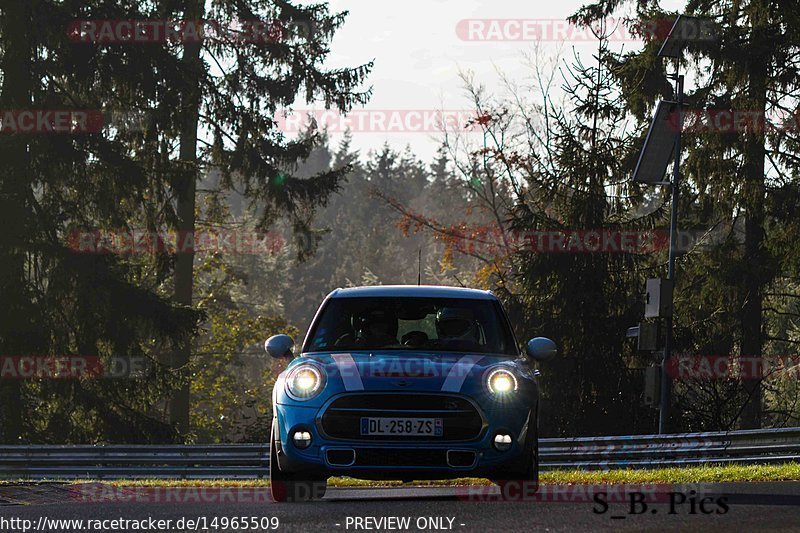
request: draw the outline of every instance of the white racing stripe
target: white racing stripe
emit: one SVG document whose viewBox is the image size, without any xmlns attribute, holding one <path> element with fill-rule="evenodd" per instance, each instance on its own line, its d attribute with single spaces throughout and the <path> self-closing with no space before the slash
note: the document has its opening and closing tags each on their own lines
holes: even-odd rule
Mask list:
<svg viewBox="0 0 800 533">
<path fill-rule="evenodd" d="M 484 356 L 471 355 L 467 355 L 460 358 L 453 366 L 450 370 L 442 386 L 442 391 L 453 392 L 458 392 L 460 391 L 467 376 L 470 372 L 475 364 L 481 360 Z"/>
<path fill-rule="evenodd" d="M 364 390 L 364 388 L 358 368 L 350 353 L 345 353 L 343 354 L 332 354 L 332 357 L 342 378 L 344 386 L 346 391 L 359 390 Z"/>
</svg>

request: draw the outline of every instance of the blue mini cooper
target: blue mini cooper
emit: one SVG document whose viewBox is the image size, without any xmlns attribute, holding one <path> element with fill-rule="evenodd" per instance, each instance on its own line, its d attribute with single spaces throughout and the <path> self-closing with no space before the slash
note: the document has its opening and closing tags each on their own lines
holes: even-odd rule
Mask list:
<svg viewBox="0 0 800 533">
<path fill-rule="evenodd" d="M 376 286 L 333 290 L 325 299 L 312 322 L 300 352 L 277 378 L 272 395 L 274 410 L 270 448 L 272 497 L 277 501 L 295 501 L 323 497 L 328 477 L 342 475 L 366 479 L 438 479 L 469 476 L 487 477 L 501 485 L 520 480 L 534 484 L 538 481 L 537 405 L 538 392 L 533 361 L 547 359 L 556 353 L 555 344 L 549 339 L 537 337 L 528 342 L 525 357 L 521 352 L 499 300 L 489 291 L 439 286 Z M 277 334 L 266 341 L 265 349 L 273 358 L 293 358 L 291 337 Z"/>
</svg>

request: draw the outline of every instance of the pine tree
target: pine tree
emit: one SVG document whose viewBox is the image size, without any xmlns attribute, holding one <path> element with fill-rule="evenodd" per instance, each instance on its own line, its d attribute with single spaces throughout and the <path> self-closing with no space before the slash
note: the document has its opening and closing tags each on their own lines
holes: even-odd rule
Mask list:
<svg viewBox="0 0 800 533">
<path fill-rule="evenodd" d="M 358 89 L 371 67 L 323 69 L 329 42 L 347 14 L 330 14 L 326 5 L 296 6 L 289 2 L 213 2 L 203 14 L 204 2 L 116 3 L 103 2 L 56 3 L 35 0 L 5 4 L 0 13 L 0 48 L 3 76 L 0 109 L 117 109 L 146 112 L 149 121 L 140 129 L 106 127 L 102 132 L 73 135 L 3 134 L 0 144 L 5 163 L 0 190 L 5 227 L 0 248 L 3 272 L 0 297 L 9 303 L 0 330 L 0 355 L 141 355 L 156 358 L 154 368 L 160 377 L 133 383 L 85 382 L 2 384 L 4 440 L 47 438 L 78 441 L 98 439 L 170 440 L 186 429 L 188 376 L 176 374 L 203 315 L 192 309 L 193 254 L 162 253 L 141 257 L 73 253 L 66 242 L 75 231 L 149 229 L 194 229 L 195 183 L 204 167 L 220 169 L 223 187 L 243 190 L 248 199 L 260 205 L 261 229 L 282 218 L 300 235 L 309 231 L 310 212 L 324 203 L 344 175 L 341 168 L 305 178 L 294 176 L 290 170 L 311 151 L 320 138 L 316 133 L 291 141 L 278 131 L 275 119 L 278 108 L 293 106 L 295 99 L 318 100 L 343 111 L 366 100 L 370 91 Z M 244 43 L 234 37 L 205 40 L 201 48 L 191 41 L 138 44 L 84 42 L 75 39 L 74 22 L 82 20 L 180 20 L 198 17 L 232 26 L 233 20 L 268 21 L 277 30 L 269 40 Z M 180 392 L 168 416 L 174 424 L 163 424 L 159 412 L 165 392 L 177 388 Z M 33 416 L 26 406 L 49 396 L 48 405 Z"/>
<path fill-rule="evenodd" d="M 535 333 L 556 338 L 563 356 L 548 365 L 543 376 L 544 424 L 545 431 L 572 434 L 607 434 L 652 426 L 652 415 L 641 408 L 639 373 L 628 368 L 632 356 L 624 342 L 624 330 L 636 322 L 639 305 L 637 295 L 650 260 L 645 251 L 620 252 L 608 251 L 577 253 L 549 253 L 523 247 L 514 256 L 514 274 L 520 287 L 518 300 L 524 310 L 526 338 Z M 512 228 L 524 234 L 542 230 L 624 231 L 645 232 L 658 223 L 659 209 L 645 217 L 636 215 L 639 205 L 618 186 L 632 164 L 632 140 L 625 127 L 629 117 L 619 104 L 619 88 L 606 66 L 611 28 L 601 24 L 597 31 L 598 47 L 589 64 L 576 54 L 570 66 L 563 68 L 563 89 L 568 97 L 567 108 L 551 107 L 548 113 L 552 129 L 546 132 L 550 142 L 533 156 L 547 162 L 544 171 L 533 171 L 528 178 L 530 193 L 515 207 Z"/>
<path fill-rule="evenodd" d="M 324 4 L 302 7 L 283 0 L 266 3 L 230 1 L 213 3 L 206 14 L 201 0 L 187 0 L 181 13 L 185 20 L 211 19 L 223 25 L 235 21 L 270 21 L 279 30 L 269 42 L 241 43 L 216 40 L 209 42 L 203 55 L 197 43 L 185 43 L 182 55 L 186 75 L 183 81 L 180 159 L 183 165 L 173 184 L 178 200 L 176 213 L 178 230 L 188 231 L 194 228 L 195 190 L 199 168 L 207 164 L 222 170 L 223 186 L 243 190 L 245 196 L 263 207 L 260 229 L 265 230 L 278 218 L 288 218 L 299 238 L 309 243 L 313 237 L 308 221 L 311 210 L 325 204 L 329 195 L 337 189 L 343 176 L 342 169 L 330 170 L 312 177 L 300 178 L 293 176 L 290 170 L 297 161 L 308 157 L 320 138 L 314 134 L 289 142 L 276 129 L 274 118 L 280 106 L 290 107 L 299 94 L 308 104 L 318 99 L 344 113 L 355 104 L 367 102 L 368 92 L 358 92 L 358 87 L 369 72 L 371 64 L 349 69 L 325 70 L 322 65 L 328 53 L 327 43 L 343 22 L 345 14 L 330 14 Z M 191 303 L 192 254 L 177 255 L 175 267 L 175 294 L 177 302 Z M 188 383 L 184 383 L 173 400 L 170 417 L 185 431 L 188 422 Z M 213 145 L 206 150 L 197 151 L 198 127 L 213 132 Z M 189 345 L 179 348 L 172 363 L 174 367 L 182 367 L 189 362 Z M 233 65 L 221 74 L 216 72 L 221 65 Z"/>
<path fill-rule="evenodd" d="M 758 118 L 748 128 L 731 133 L 697 130 L 684 133 L 685 156 L 681 167 L 687 178 L 680 210 L 684 219 L 728 234 L 718 248 L 701 257 L 690 255 L 681 261 L 678 295 L 679 340 L 685 349 L 725 349 L 743 356 L 760 358 L 771 350 L 783 350 L 787 340 L 771 343 L 773 324 L 780 319 L 768 296 L 785 283 L 786 249 L 776 255 L 775 238 L 782 234 L 789 219 L 796 217 L 796 209 L 784 210 L 780 198 L 796 189 L 796 127 L 771 129 L 758 124 L 762 119 L 783 121 L 790 114 L 800 93 L 797 59 L 800 43 L 797 22 L 800 12 L 796 3 L 775 0 L 721 1 L 698 0 L 687 2 L 684 13 L 709 18 L 717 24 L 718 40 L 689 43 L 683 65 L 691 68 L 693 86 L 688 87 L 686 101 L 691 110 L 711 108 L 752 112 Z M 618 74 L 628 109 L 643 116 L 658 97 L 670 98 L 664 63 L 654 57 L 663 40 L 647 33 L 644 49 L 610 58 L 609 65 Z M 583 7 L 574 18 L 585 22 L 601 19 L 628 3 L 637 7 L 632 28 L 648 27 L 647 21 L 674 19 L 673 15 L 646 1 L 605 0 Z M 725 423 L 731 426 L 738 417 L 742 428 L 760 427 L 764 422 L 762 410 L 762 384 L 757 380 L 744 380 L 740 398 L 724 397 L 732 413 Z M 702 330 L 716 329 L 710 337 L 685 326 L 699 323 Z M 705 286 L 698 299 L 697 286 Z M 707 276 L 707 268 L 714 270 L 714 276 Z M 680 294 L 691 288 L 692 296 Z"/>
<path fill-rule="evenodd" d="M 642 216 L 640 201 L 620 186 L 634 162 L 633 140 L 625 126 L 629 118 L 619 101 L 619 87 L 605 65 L 610 28 L 602 28 L 591 64 L 585 64 L 579 55 L 561 70 L 568 101 L 564 106 L 555 104 L 549 83 L 540 87 L 542 104 L 530 102 L 522 92 L 499 97 L 473 84 L 468 87 L 478 114 L 471 124 L 481 135 L 480 140 L 454 156 L 453 165 L 461 193 L 473 215 L 460 217 L 451 223 L 443 223 L 428 212 L 418 212 L 396 200 L 390 204 L 407 217 L 407 227 L 428 229 L 449 246 L 448 250 L 476 259 L 481 265 L 469 283 L 494 290 L 503 299 L 519 339 L 542 335 L 555 339 L 563 355 L 542 368 L 542 432 L 546 434 L 598 434 L 653 429 L 654 416 L 640 405 L 641 388 L 639 372 L 627 368 L 634 358 L 625 341 L 624 330 L 636 323 L 642 308 L 638 293 L 652 259 L 643 253 L 544 251 L 527 242 L 527 236 L 554 235 L 556 231 L 648 230 L 661 221 L 663 208 Z M 548 72 L 535 72 L 537 79 L 548 79 Z"/>
</svg>

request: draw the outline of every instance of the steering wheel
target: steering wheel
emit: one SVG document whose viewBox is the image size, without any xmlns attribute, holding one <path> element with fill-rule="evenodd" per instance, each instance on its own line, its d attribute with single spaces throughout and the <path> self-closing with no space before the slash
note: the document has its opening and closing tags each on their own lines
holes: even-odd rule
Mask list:
<svg viewBox="0 0 800 533">
<path fill-rule="evenodd" d="M 407 346 L 419 347 L 424 345 L 429 339 L 426 333 L 419 331 L 410 331 L 402 336 L 401 341 L 402 345 Z"/>
</svg>

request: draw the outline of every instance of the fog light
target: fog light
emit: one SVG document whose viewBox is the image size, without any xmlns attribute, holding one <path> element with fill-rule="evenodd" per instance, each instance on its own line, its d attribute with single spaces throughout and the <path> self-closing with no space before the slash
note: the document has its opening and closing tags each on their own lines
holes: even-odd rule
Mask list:
<svg viewBox="0 0 800 533">
<path fill-rule="evenodd" d="M 494 447 L 499 451 L 503 452 L 508 450 L 511 448 L 512 440 L 511 436 L 507 434 L 499 434 L 495 435 L 493 443 Z"/>
<path fill-rule="evenodd" d="M 297 448 L 304 449 L 309 447 L 311 443 L 312 438 L 310 432 L 306 431 L 296 431 L 293 435 L 293 440 L 294 444 Z"/>
</svg>

